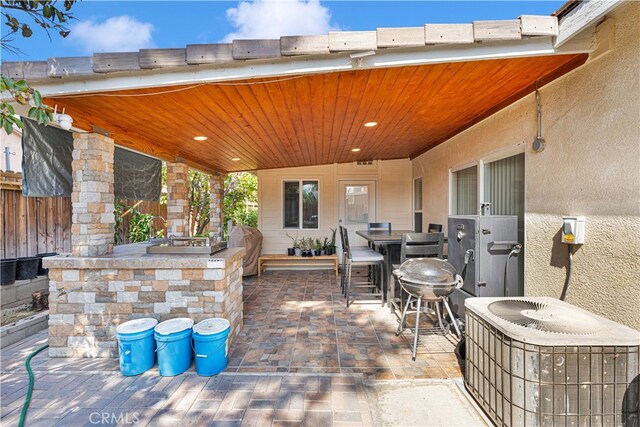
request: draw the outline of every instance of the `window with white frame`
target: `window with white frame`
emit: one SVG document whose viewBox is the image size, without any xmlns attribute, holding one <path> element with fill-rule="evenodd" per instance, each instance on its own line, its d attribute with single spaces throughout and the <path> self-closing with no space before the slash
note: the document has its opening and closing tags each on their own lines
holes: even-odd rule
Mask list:
<svg viewBox="0 0 640 427">
<path fill-rule="evenodd" d="M 419 233 L 422 232 L 422 223 L 423 217 L 422 210 L 423 212 L 422 187 L 422 177 L 414 179 L 413 193 L 414 219 L 414 231 Z"/>
<path fill-rule="evenodd" d="M 288 229 L 315 229 L 319 228 L 319 184 L 318 180 L 285 180 L 283 183 L 283 228 Z"/>
<path fill-rule="evenodd" d="M 452 214 L 457 215 L 473 215 L 478 213 L 478 196 L 477 192 L 478 166 L 473 166 L 456 171 L 452 173 Z"/>
<path fill-rule="evenodd" d="M 491 203 L 490 214 L 497 215 L 517 215 L 523 222 L 524 216 L 524 153 L 512 156 L 484 164 L 484 178 L 483 201 Z"/>
</svg>

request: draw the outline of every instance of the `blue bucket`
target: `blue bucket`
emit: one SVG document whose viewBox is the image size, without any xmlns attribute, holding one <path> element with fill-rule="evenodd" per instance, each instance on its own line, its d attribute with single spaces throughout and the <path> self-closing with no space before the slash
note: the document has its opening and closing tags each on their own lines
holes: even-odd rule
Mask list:
<svg viewBox="0 0 640 427">
<path fill-rule="evenodd" d="M 192 355 L 192 348 L 191 341 L 193 320 L 186 318 L 177 318 L 162 322 L 156 326 L 154 335 L 157 346 L 157 355 L 159 372 L 161 376 L 174 376 L 182 374 L 191 367 Z"/>
<path fill-rule="evenodd" d="M 141 374 L 154 366 L 156 355 L 156 342 L 154 338 L 154 328 L 158 322 L 155 318 L 142 318 L 126 322 L 118 326 L 116 330 L 116 336 L 118 341 L 120 372 L 125 376 L 133 376 Z"/>
<path fill-rule="evenodd" d="M 202 376 L 211 376 L 217 374 L 225 369 L 227 365 L 228 341 L 227 339 L 230 331 L 230 324 L 227 319 L 219 318 L 212 318 L 201 321 L 193 327 L 193 336 L 195 355 L 196 372 Z"/>
</svg>

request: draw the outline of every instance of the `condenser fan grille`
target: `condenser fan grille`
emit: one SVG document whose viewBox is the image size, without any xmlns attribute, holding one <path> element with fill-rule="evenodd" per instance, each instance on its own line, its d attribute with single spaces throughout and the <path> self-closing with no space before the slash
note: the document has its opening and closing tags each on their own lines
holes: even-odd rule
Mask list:
<svg viewBox="0 0 640 427">
<path fill-rule="evenodd" d="M 491 313 L 507 321 L 525 328 L 548 332 L 568 334 L 588 334 L 597 332 L 599 329 L 599 324 L 596 319 L 578 310 L 569 309 L 565 306 L 558 306 L 542 302 L 526 300 L 501 300 L 489 304 L 488 308 Z"/>
</svg>

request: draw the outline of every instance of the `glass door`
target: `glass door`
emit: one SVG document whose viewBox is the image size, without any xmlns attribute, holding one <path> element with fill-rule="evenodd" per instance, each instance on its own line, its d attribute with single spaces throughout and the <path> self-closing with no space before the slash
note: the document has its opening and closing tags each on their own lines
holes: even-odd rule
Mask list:
<svg viewBox="0 0 640 427">
<path fill-rule="evenodd" d="M 369 222 L 375 222 L 376 218 L 376 182 L 372 180 L 339 181 L 339 214 L 338 216 L 339 224 L 347 228 L 349 235 L 349 241 L 352 246 L 363 246 L 367 244 L 367 241 L 356 235 L 356 231 L 362 230 L 366 230 Z"/>
</svg>

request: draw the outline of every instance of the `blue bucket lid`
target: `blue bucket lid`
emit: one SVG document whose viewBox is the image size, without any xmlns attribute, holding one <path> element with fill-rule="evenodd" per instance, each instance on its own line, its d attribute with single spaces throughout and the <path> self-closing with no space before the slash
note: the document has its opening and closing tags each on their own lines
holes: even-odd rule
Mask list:
<svg viewBox="0 0 640 427">
<path fill-rule="evenodd" d="M 176 318 L 160 322 L 155 328 L 155 332 L 161 335 L 167 335 L 184 331 L 193 327 L 194 321 L 188 318 Z"/>
<path fill-rule="evenodd" d="M 128 321 L 120 325 L 116 329 L 116 334 L 133 334 L 149 330 L 154 328 L 158 324 L 158 320 L 154 318 L 141 318 Z"/>
<path fill-rule="evenodd" d="M 211 319 L 206 319 L 200 322 L 193 327 L 193 332 L 202 335 L 211 335 L 216 334 L 230 328 L 230 323 L 227 319 L 221 318 L 209 318 Z"/>
</svg>

